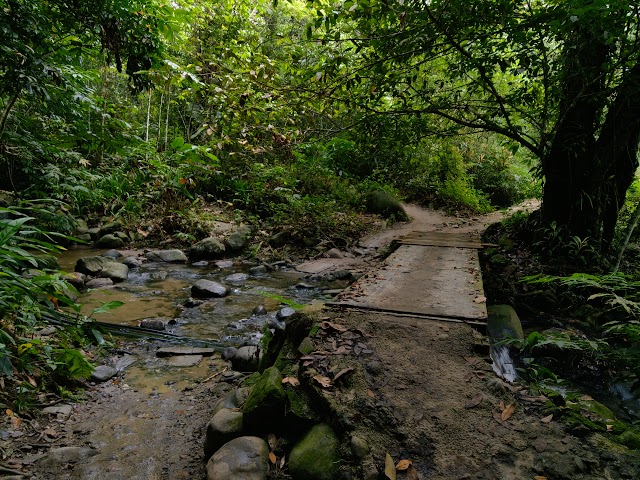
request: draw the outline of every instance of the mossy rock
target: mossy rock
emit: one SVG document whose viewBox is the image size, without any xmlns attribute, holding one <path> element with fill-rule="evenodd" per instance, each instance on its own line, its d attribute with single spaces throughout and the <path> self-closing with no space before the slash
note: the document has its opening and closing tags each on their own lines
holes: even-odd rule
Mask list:
<svg viewBox="0 0 640 480">
<path fill-rule="evenodd" d="M 263 336 L 260 342 L 260 348 L 261 354 L 258 367 L 258 371 L 262 372 L 275 364 L 286 338 L 286 333 L 282 330 L 275 330 L 273 334 L 267 324 L 263 330 Z"/>
<path fill-rule="evenodd" d="M 368 194 L 366 201 L 366 207 L 368 212 L 371 213 L 378 214 L 385 218 L 392 218 L 404 221 L 409 220 L 409 217 L 399 201 L 388 193 L 382 190 L 377 190 Z"/>
<path fill-rule="evenodd" d="M 308 392 L 301 388 L 290 387 L 285 389 L 288 399 L 288 404 L 289 412 L 294 415 L 300 420 L 299 425 L 303 425 L 306 429 L 310 424 L 317 423 L 320 419 L 320 415 L 313 409 L 314 402 Z"/>
<path fill-rule="evenodd" d="M 245 424 L 249 429 L 260 431 L 267 431 L 272 428 L 279 427 L 286 412 L 288 400 L 287 395 L 282 384 L 282 377 L 280 371 L 274 367 L 270 367 L 265 370 L 253 387 L 251 392 L 244 405 L 243 409 Z"/>
<path fill-rule="evenodd" d="M 293 448 L 289 457 L 289 472 L 293 480 L 333 480 L 337 477 L 340 465 L 339 446 L 339 440 L 331 428 L 326 424 L 320 424 L 313 427 Z"/>
<path fill-rule="evenodd" d="M 488 316 L 487 327 L 487 332 L 490 338 L 495 341 L 501 340 L 506 338 L 523 339 L 524 335 L 520 320 L 514 309 L 508 305 L 494 305 L 487 307 Z"/>
<path fill-rule="evenodd" d="M 621 444 L 631 449 L 636 450 L 640 450 L 640 432 L 629 429 L 624 432 L 619 436 L 617 437 L 617 441 Z"/>
</svg>

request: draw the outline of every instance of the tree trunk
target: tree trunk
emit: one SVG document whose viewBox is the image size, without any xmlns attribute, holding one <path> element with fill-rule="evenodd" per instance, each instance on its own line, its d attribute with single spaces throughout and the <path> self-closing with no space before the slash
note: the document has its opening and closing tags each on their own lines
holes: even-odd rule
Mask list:
<svg viewBox="0 0 640 480">
<path fill-rule="evenodd" d="M 602 108 L 606 103 L 607 93 L 605 87 L 604 66 L 609 57 L 610 48 L 601 42 L 602 34 L 587 28 L 576 32 L 575 37 L 566 43 L 565 58 L 564 87 L 560 104 L 558 125 L 551 147 L 541 161 L 545 180 L 543 196 L 542 217 L 546 224 L 554 223 L 568 228 L 570 234 L 582 237 L 599 238 L 598 208 L 602 177 L 597 175 L 595 148 L 597 130 Z"/>
</svg>

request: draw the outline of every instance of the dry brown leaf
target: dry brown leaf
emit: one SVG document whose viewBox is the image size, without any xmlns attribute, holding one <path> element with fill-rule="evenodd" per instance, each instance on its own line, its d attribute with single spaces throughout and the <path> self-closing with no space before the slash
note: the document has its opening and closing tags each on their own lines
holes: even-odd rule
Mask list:
<svg viewBox="0 0 640 480">
<path fill-rule="evenodd" d="M 543 476 L 536 476 L 535 475 L 534 480 L 547 480 L 547 477 Z"/>
<path fill-rule="evenodd" d="M 549 423 L 551 422 L 553 418 L 553 414 L 549 414 L 551 415 L 546 416 L 541 419 L 541 422 L 545 423 Z"/>
<path fill-rule="evenodd" d="M 297 387 L 300 385 L 300 381 L 297 378 L 293 377 L 286 377 L 282 379 L 282 384 L 288 384 L 292 386 L 293 387 Z"/>
<path fill-rule="evenodd" d="M 408 469 L 412 465 L 412 461 L 407 459 L 404 459 L 399 461 L 396 465 L 396 470 L 400 471 L 404 471 Z"/>
<path fill-rule="evenodd" d="M 376 395 L 375 394 L 372 390 L 367 390 L 367 396 L 371 398 L 375 398 Z"/>
<path fill-rule="evenodd" d="M 580 397 L 580 400 L 585 401 L 591 401 L 595 400 L 590 396 L 588 395 L 584 395 Z"/>
<path fill-rule="evenodd" d="M 271 450 L 273 450 L 276 448 L 277 444 L 277 438 L 275 434 L 269 434 L 268 437 L 268 444 Z"/>
<path fill-rule="evenodd" d="M 474 298 L 474 303 L 479 303 L 477 304 L 484 303 L 488 300 L 487 299 L 485 296 L 481 295 L 478 296 Z"/>
<path fill-rule="evenodd" d="M 339 324 L 326 321 L 322 322 L 321 321 L 320 327 L 323 329 L 331 329 L 336 330 L 336 331 L 341 333 L 345 332 L 349 329 L 348 328 L 344 326 Z"/>
<path fill-rule="evenodd" d="M 505 410 L 505 405 L 503 401 L 500 401 L 499 406 L 499 408 L 501 412 Z"/>
<path fill-rule="evenodd" d="M 384 469 L 385 477 L 391 480 L 396 480 L 396 470 L 394 462 L 392 458 L 389 453 L 386 453 L 385 462 L 385 471 Z"/>
<path fill-rule="evenodd" d="M 482 393 L 478 393 L 473 397 L 465 404 L 465 408 L 470 409 L 468 408 L 473 408 L 477 406 L 482 402 L 483 398 L 483 394 Z"/>
<path fill-rule="evenodd" d="M 46 428 L 42 433 L 50 437 L 56 437 L 58 436 L 58 432 L 50 426 Z"/>
<path fill-rule="evenodd" d="M 333 385 L 332 384 L 331 380 L 327 377 L 320 375 L 316 375 L 312 378 L 317 382 L 324 388 L 329 388 Z"/>
<path fill-rule="evenodd" d="M 12 417 L 14 416 L 14 412 L 10 409 L 6 409 L 6 411 L 5 411 L 7 416 Z"/>
<path fill-rule="evenodd" d="M 18 417 L 14 416 L 11 416 L 11 423 L 13 428 L 16 429 L 20 427 L 22 423 L 22 420 Z"/>
<path fill-rule="evenodd" d="M 277 459 L 276 455 L 272 452 L 270 452 L 269 455 L 269 459 L 271 463 L 275 465 L 277 461 Z"/>
<path fill-rule="evenodd" d="M 345 375 L 350 372 L 356 370 L 352 367 L 348 367 L 339 371 L 334 377 L 334 382 L 344 375 Z"/>
<path fill-rule="evenodd" d="M 27 377 L 30 384 L 31 385 L 35 388 L 39 387 L 38 386 L 37 382 L 31 377 Z"/>
<path fill-rule="evenodd" d="M 502 411 L 501 416 L 501 420 L 504 421 L 508 420 L 514 413 L 516 409 L 516 407 L 515 403 L 511 403 Z"/>
</svg>

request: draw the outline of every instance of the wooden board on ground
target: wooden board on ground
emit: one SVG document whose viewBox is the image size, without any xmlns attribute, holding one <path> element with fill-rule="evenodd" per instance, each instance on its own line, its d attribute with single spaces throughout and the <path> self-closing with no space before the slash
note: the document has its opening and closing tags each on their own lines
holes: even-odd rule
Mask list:
<svg viewBox="0 0 640 480">
<path fill-rule="evenodd" d="M 454 247 L 480 249 L 491 244 L 482 243 L 478 237 L 474 234 L 465 233 L 431 232 L 414 231 L 397 240 L 399 244 L 430 246 Z"/>
<path fill-rule="evenodd" d="M 419 317 L 478 323 L 486 322 L 487 314 L 477 248 L 408 245 L 402 245 L 386 259 L 383 267 L 370 276 L 360 279 L 328 305 L 339 307 L 350 307 L 414 315 Z"/>
</svg>

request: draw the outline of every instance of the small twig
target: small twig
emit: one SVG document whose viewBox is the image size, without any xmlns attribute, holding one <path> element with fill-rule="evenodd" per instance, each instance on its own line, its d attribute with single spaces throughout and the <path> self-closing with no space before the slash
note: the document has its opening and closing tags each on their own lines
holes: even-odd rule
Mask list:
<svg viewBox="0 0 640 480">
<path fill-rule="evenodd" d="M 0 465 L 0 473 L 5 474 L 18 475 L 22 476 L 26 476 L 27 475 L 23 472 L 17 470 L 11 469 L 1 464 Z"/>
<path fill-rule="evenodd" d="M 228 367 L 225 367 L 224 369 L 216 373 L 205 379 L 202 383 L 205 383 L 213 379 L 228 370 Z"/>
</svg>

